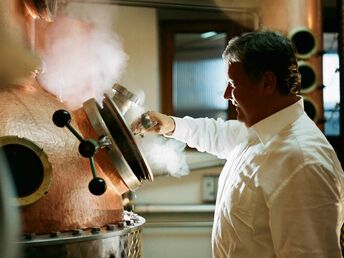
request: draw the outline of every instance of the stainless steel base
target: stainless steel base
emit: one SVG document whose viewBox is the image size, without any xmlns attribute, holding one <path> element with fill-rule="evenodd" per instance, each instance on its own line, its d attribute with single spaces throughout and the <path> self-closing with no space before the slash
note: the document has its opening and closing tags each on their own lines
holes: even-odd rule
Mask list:
<svg viewBox="0 0 344 258">
<path fill-rule="evenodd" d="M 85 230 L 75 230 L 71 232 L 65 232 L 63 233 L 57 232 L 47 235 L 33 236 L 35 235 L 26 236 L 26 238 L 34 238 L 19 242 L 23 250 L 23 258 L 142 258 L 142 242 L 141 231 L 142 225 L 146 222 L 143 218 L 133 213 L 127 213 L 131 216 L 126 216 L 127 219 L 117 224 L 112 224 L 102 228 L 97 228 Z"/>
</svg>

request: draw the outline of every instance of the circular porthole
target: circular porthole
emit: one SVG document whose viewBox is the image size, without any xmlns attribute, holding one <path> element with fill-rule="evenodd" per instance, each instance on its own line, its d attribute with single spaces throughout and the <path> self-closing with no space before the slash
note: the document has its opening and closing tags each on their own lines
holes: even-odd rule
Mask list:
<svg viewBox="0 0 344 258">
<path fill-rule="evenodd" d="M 314 101 L 313 101 L 309 98 L 305 96 L 304 97 L 304 109 L 307 115 L 315 122 L 317 122 L 319 119 L 319 112 L 317 107 Z"/>
<path fill-rule="evenodd" d="M 47 193 L 51 182 L 52 174 L 52 168 L 47 156 L 41 148 L 31 141 L 25 138 L 21 138 L 16 136 L 5 136 L 0 138 L 0 147 L 5 157 L 14 183 L 16 194 L 16 202 L 21 206 L 27 205 L 35 202 Z"/>
<path fill-rule="evenodd" d="M 301 93 L 307 93 L 315 89 L 317 85 L 317 76 L 314 67 L 309 63 L 304 61 L 300 61 L 299 63 L 298 61 L 299 71 L 301 75 Z"/>
<path fill-rule="evenodd" d="M 296 28 L 289 33 L 289 37 L 292 42 L 293 43 L 296 50 L 296 53 L 297 57 L 303 59 L 308 58 L 315 53 L 316 49 L 316 40 L 313 34 L 308 28 L 304 27 L 298 27 L 300 28 Z"/>
</svg>

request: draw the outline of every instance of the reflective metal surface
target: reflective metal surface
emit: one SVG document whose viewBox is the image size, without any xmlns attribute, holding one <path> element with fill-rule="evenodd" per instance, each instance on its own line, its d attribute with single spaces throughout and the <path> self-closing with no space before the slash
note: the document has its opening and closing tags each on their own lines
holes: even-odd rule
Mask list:
<svg viewBox="0 0 344 258">
<path fill-rule="evenodd" d="M 26 235 L 19 243 L 24 251 L 24 258 L 40 258 L 42 257 L 57 258 L 138 258 L 142 257 L 142 241 L 141 230 L 145 220 L 136 214 L 130 212 L 124 212 L 124 220 L 116 224 L 110 224 L 105 227 L 82 230 L 76 230 L 65 232 L 57 232 L 45 235 Z"/>
<path fill-rule="evenodd" d="M 21 138 L 16 136 L 0 136 L 0 147 L 3 151 L 4 154 L 7 159 L 14 183 L 15 183 L 18 197 L 16 198 L 12 197 L 12 204 L 23 206 L 31 204 L 37 201 L 48 193 L 52 178 L 52 166 L 48 159 L 47 154 L 38 146 L 33 142 L 25 138 Z M 34 158 L 40 161 L 41 168 L 34 167 L 33 160 Z M 36 157 L 29 156 L 27 151 L 21 154 L 22 149 L 19 148 L 24 148 L 30 151 Z M 42 175 L 38 175 L 38 170 L 41 169 Z M 37 181 L 36 186 L 33 186 L 34 181 Z M 22 157 L 23 154 L 29 157 Z M 42 178 L 35 179 L 35 177 L 40 177 Z M 7 148 L 11 146 L 11 150 Z M 21 189 L 25 187 L 25 191 Z"/>
<path fill-rule="evenodd" d="M 315 54 L 318 49 L 318 44 L 314 34 L 309 28 L 301 26 L 295 28 L 290 31 L 288 36 L 293 43 L 295 47 L 296 51 L 296 55 L 301 59 L 309 58 L 310 57 Z"/>
<path fill-rule="evenodd" d="M 107 137 L 111 143 L 105 148 L 108 158 L 103 156 L 103 160 L 99 160 L 98 163 L 101 167 L 105 164 L 104 159 L 109 159 L 116 171 L 108 170 L 107 175 L 112 178 L 119 174 L 121 178 L 130 190 L 136 190 L 142 184 L 143 180 L 153 181 L 153 175 L 140 149 L 137 145 L 124 117 L 124 115 L 130 107 L 136 105 L 139 101 L 138 97 L 121 85 L 115 84 L 112 90 L 114 94 L 111 98 L 105 93 L 101 108 L 95 99 L 89 99 L 83 103 L 83 108 L 88 117 L 79 117 L 78 121 L 83 121 L 88 120 L 91 125 L 79 124 L 82 129 L 88 128 L 82 133 L 89 138 L 91 137 L 96 138 Z M 91 135 L 89 126 L 93 128 L 96 135 Z"/>
<path fill-rule="evenodd" d="M 34 233 L 39 234 L 70 230 L 78 228 L 100 227 L 107 224 L 122 220 L 123 207 L 122 199 L 117 187 L 104 172 L 102 168 L 97 165 L 97 170 L 100 176 L 106 180 L 108 187 L 105 193 L 101 196 L 93 196 L 88 189 L 89 180 L 93 179 L 88 159 L 82 157 L 78 151 L 79 141 L 66 129 L 62 129 L 55 126 L 52 121 L 52 114 L 59 109 L 67 108 L 53 96 L 41 88 L 33 76 L 15 85 L 4 86 L 0 88 L 0 137 L 14 136 L 27 139 L 34 144 L 47 155 L 52 171 L 51 183 L 47 192 L 34 202 L 21 208 L 22 228 L 22 233 Z M 26 176 L 30 176 L 33 171 L 23 170 Z M 72 123 L 76 130 L 80 129 L 75 123 L 76 118 Z"/>
<path fill-rule="evenodd" d="M 2 152 L 0 150 L 0 229 L 1 227 L 0 236 L 0 257 L 13 258 L 18 258 L 19 248 L 15 241 L 16 241 L 20 230 L 19 209 L 11 203 L 11 199 L 14 195 L 14 188 L 7 165 L 7 162 Z"/>
<path fill-rule="evenodd" d="M 108 146 L 106 151 L 110 158 L 111 162 L 116 169 L 123 180 L 127 186 L 130 190 L 134 190 L 138 188 L 142 184 L 140 180 L 135 176 L 126 160 L 119 149 L 116 142 L 111 134 L 102 117 L 100 113 L 100 109 L 101 109 L 94 99 L 90 99 L 83 104 L 83 107 L 88 117 L 90 122 L 95 130 L 99 136 L 106 135 L 110 140 L 112 145 Z"/>
<path fill-rule="evenodd" d="M 318 77 L 315 69 L 313 65 L 310 63 L 302 60 L 298 62 L 299 69 L 301 76 L 302 80 L 301 81 L 301 93 L 307 93 L 312 91 L 315 90 L 318 85 Z"/>
<path fill-rule="evenodd" d="M 323 84 L 322 71 L 322 56 L 320 53 L 323 48 L 322 14 L 322 0 L 261 0 L 260 22 L 262 27 L 273 30 L 277 30 L 282 32 L 289 36 L 293 41 L 293 36 L 297 35 L 295 44 L 299 49 L 299 53 L 297 53 L 297 57 L 304 62 L 306 62 L 313 71 L 315 75 L 315 83 L 305 90 L 301 90 L 301 94 L 312 102 L 316 108 L 317 113 L 313 118 L 314 121 L 320 129 L 324 129 L 324 121 L 323 117 L 324 112 L 322 84 Z M 301 81 L 309 79 L 310 78 L 301 78 Z"/>
<path fill-rule="evenodd" d="M 123 86 L 119 84 L 114 84 L 112 91 L 114 94 L 112 98 L 112 99 L 118 108 L 122 115 L 124 115 L 131 106 L 136 105 L 137 105 L 140 99 L 138 97 Z"/>
<path fill-rule="evenodd" d="M 103 101 L 103 109 L 101 110 L 101 114 L 111 134 L 118 146 L 122 154 L 128 163 L 130 167 L 136 176 L 140 181 L 145 180 L 153 181 L 153 175 L 139 147 L 136 143 L 133 135 L 131 131 L 124 118 L 114 103 L 109 96 L 105 94 Z"/>
<path fill-rule="evenodd" d="M 25 6 L 32 17 L 35 18 L 43 19 L 43 20 L 51 22 L 55 18 L 57 10 L 57 0 L 24 0 L 24 2 Z"/>
</svg>

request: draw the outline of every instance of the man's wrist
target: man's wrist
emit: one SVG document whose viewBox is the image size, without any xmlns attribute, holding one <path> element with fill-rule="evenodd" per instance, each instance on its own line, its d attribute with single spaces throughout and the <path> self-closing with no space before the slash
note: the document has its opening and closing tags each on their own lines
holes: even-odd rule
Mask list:
<svg viewBox="0 0 344 258">
<path fill-rule="evenodd" d="M 175 125 L 175 121 L 172 116 L 169 116 L 170 120 L 170 124 L 169 122 L 170 126 L 169 125 L 170 129 L 168 133 L 165 134 L 168 135 L 172 135 L 174 133 L 176 124 Z"/>
</svg>

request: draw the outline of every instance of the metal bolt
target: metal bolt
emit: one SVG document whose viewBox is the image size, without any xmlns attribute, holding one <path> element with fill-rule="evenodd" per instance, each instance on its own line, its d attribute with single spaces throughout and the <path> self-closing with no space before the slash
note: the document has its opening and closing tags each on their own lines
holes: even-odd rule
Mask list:
<svg viewBox="0 0 344 258">
<path fill-rule="evenodd" d="M 131 220 L 127 220 L 125 221 L 127 226 L 133 226 L 134 224 L 134 220 L 130 219 Z"/>
<path fill-rule="evenodd" d="M 106 229 L 110 231 L 114 231 L 116 229 L 116 225 L 112 224 L 107 224 L 107 225 Z"/>
<path fill-rule="evenodd" d="M 112 145 L 112 143 L 109 137 L 107 136 L 101 136 L 98 140 L 99 147 L 102 149 L 102 148 L 106 148 Z"/>
<path fill-rule="evenodd" d="M 83 231 L 82 229 L 75 229 L 72 231 L 72 235 L 74 236 L 78 236 L 82 235 Z"/>
<path fill-rule="evenodd" d="M 121 221 L 117 223 L 118 227 L 122 229 L 126 227 L 126 222 L 125 221 Z"/>
<path fill-rule="evenodd" d="M 30 233 L 28 234 L 24 234 L 24 239 L 27 240 L 31 240 L 36 238 L 36 234 L 34 233 Z"/>
<path fill-rule="evenodd" d="M 61 236 L 61 232 L 52 232 L 51 234 L 50 232 L 50 237 L 53 238 L 60 237 Z"/>
<path fill-rule="evenodd" d="M 95 228 L 97 227 L 93 228 L 92 227 L 91 232 L 93 234 L 99 234 L 100 232 L 100 228 Z"/>
</svg>

